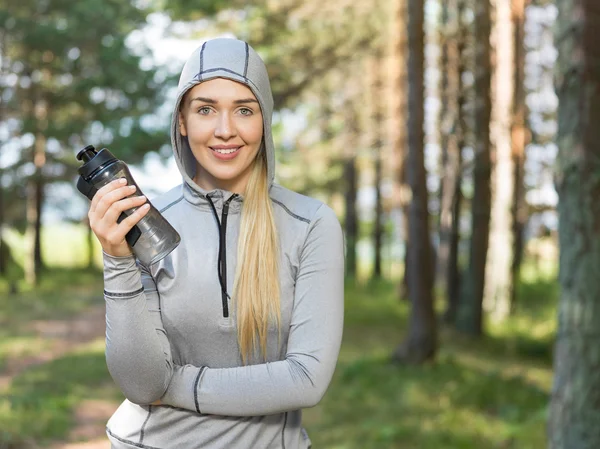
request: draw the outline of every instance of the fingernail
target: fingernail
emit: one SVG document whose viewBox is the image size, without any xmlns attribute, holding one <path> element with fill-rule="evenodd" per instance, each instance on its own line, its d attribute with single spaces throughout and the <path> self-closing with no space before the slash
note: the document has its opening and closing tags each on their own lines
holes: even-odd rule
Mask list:
<svg viewBox="0 0 600 449">
<path fill-rule="evenodd" d="M 134 185 L 130 185 L 129 188 L 131 190 L 135 190 L 136 188 L 136 186 Z"/>
<path fill-rule="evenodd" d="M 127 182 L 128 181 L 124 178 L 121 178 L 118 180 L 119 184 L 126 184 Z"/>
<path fill-rule="evenodd" d="M 150 205 L 148 204 L 144 204 L 142 207 L 142 209 L 146 210 L 150 208 Z"/>
</svg>

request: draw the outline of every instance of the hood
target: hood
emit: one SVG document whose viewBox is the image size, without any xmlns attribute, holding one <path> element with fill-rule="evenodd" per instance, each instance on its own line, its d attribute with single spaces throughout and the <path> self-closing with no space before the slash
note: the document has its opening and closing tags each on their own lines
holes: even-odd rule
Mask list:
<svg viewBox="0 0 600 449">
<path fill-rule="evenodd" d="M 179 106 L 186 92 L 198 84 L 214 78 L 226 78 L 248 86 L 260 104 L 263 120 L 263 141 L 260 151 L 267 151 L 267 171 L 270 186 L 275 178 L 275 154 L 271 124 L 273 113 L 273 96 L 266 67 L 264 63 L 256 51 L 245 42 L 235 39 L 219 38 L 207 41 L 195 50 L 184 65 L 179 81 L 178 89 L 171 125 L 171 142 L 179 170 L 185 181 L 191 188 L 202 195 L 207 193 L 193 181 L 196 171 L 196 161 L 187 140 L 179 131 Z"/>
<path fill-rule="evenodd" d="M 179 112 L 180 103 L 187 92 L 196 85 L 205 81 L 216 78 L 226 78 L 246 85 L 253 93 L 259 102 L 263 119 L 263 141 L 260 151 L 266 151 L 267 157 L 267 166 L 269 185 L 273 183 L 274 177 L 275 161 L 272 128 L 273 99 L 267 71 L 263 61 L 253 48 L 245 42 L 236 39 L 226 38 L 218 38 L 207 41 L 193 52 L 183 67 L 178 86 L 178 93 L 173 111 L 171 129 L 171 141 L 177 165 L 186 183 L 194 190 L 204 196 L 206 192 L 193 181 L 196 170 L 196 161 L 192 153 L 186 138 L 180 134 L 179 119 Z"/>
</svg>

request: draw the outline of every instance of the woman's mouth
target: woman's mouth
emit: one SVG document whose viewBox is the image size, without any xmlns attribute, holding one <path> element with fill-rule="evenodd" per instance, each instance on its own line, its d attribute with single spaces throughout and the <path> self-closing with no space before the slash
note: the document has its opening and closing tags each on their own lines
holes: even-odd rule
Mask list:
<svg viewBox="0 0 600 449">
<path fill-rule="evenodd" d="M 229 160 L 235 158 L 239 152 L 242 146 L 228 146 L 226 147 L 209 147 L 213 152 L 216 157 L 221 160 Z"/>
</svg>

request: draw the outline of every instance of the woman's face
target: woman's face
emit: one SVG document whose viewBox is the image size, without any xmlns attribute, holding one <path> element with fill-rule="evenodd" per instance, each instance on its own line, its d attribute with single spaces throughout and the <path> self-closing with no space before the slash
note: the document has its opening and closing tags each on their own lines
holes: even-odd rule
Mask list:
<svg viewBox="0 0 600 449">
<path fill-rule="evenodd" d="M 179 115 L 180 131 L 183 136 L 187 136 L 191 150 L 197 162 L 197 169 L 194 181 L 205 190 L 211 190 L 217 188 L 243 194 L 251 172 L 253 162 L 260 148 L 263 134 L 263 120 L 259 104 L 255 96 L 247 86 L 228 79 L 216 78 L 201 83 L 192 88 L 184 97 Z"/>
</svg>

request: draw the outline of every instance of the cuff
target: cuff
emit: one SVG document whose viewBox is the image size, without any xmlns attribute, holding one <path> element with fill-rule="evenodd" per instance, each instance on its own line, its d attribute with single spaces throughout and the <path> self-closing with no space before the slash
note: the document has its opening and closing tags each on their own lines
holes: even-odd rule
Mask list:
<svg viewBox="0 0 600 449">
<path fill-rule="evenodd" d="M 203 373 L 208 369 L 205 367 L 197 367 L 189 365 L 183 366 L 174 365 L 173 374 L 167 390 L 161 399 L 161 402 L 174 407 L 195 411 L 198 413 L 202 413 L 198 405 L 198 386 Z"/>
<path fill-rule="evenodd" d="M 133 255 L 129 256 L 119 257 L 113 256 L 103 253 L 104 275 L 104 292 L 105 296 L 115 299 L 126 299 L 138 295 L 143 291 L 141 279 L 141 274 Z"/>
</svg>

